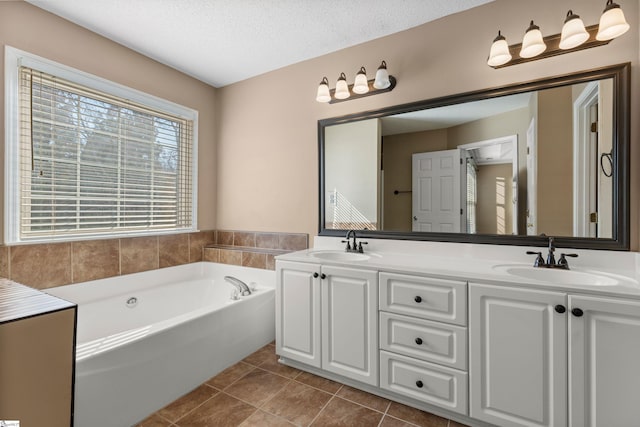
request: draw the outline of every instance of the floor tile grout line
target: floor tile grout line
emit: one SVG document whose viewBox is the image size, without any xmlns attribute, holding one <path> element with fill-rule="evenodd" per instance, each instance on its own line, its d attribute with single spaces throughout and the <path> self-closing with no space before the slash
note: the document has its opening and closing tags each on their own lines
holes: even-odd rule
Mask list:
<svg viewBox="0 0 640 427">
<path fill-rule="evenodd" d="M 222 391 L 216 391 L 218 392 L 206 399 L 201 403 L 184 414 L 177 419 L 173 421 L 170 421 L 171 423 L 176 424 L 181 420 L 194 411 L 205 404 L 205 403 L 222 393 Z"/>
<path fill-rule="evenodd" d="M 313 425 L 313 424 L 326 408 L 333 399 L 337 397 L 336 395 L 332 395 L 330 399 L 327 402 L 320 410 L 308 425 L 309 426 Z"/>
</svg>

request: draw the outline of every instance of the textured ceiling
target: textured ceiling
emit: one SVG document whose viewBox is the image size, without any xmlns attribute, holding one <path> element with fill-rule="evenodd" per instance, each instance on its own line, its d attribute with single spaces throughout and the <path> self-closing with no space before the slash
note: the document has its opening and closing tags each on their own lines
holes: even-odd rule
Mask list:
<svg viewBox="0 0 640 427">
<path fill-rule="evenodd" d="M 494 0 L 195 0 L 26 0 L 32 4 L 55 14 L 216 87 L 220 87 L 289 65 L 410 28 L 455 13 L 487 3 Z"/>
</svg>

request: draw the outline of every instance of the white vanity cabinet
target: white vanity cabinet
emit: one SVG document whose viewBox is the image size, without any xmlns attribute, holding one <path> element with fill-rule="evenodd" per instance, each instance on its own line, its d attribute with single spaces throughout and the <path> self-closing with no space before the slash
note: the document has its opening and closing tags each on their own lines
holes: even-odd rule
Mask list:
<svg viewBox="0 0 640 427">
<path fill-rule="evenodd" d="M 501 426 L 567 426 L 567 334 L 566 293 L 469 283 L 470 417 Z M 556 304 L 565 308 L 565 313 L 558 313 L 555 309 Z"/>
<path fill-rule="evenodd" d="M 276 352 L 281 356 L 294 360 L 374 386 L 378 386 L 378 280 L 377 271 L 298 262 L 278 261 L 276 267 Z"/>
<path fill-rule="evenodd" d="M 423 276 L 380 272 L 380 387 L 395 393 L 466 415 L 468 395 L 466 305 L 467 297 L 466 282 L 431 278 Z"/>
<path fill-rule="evenodd" d="M 577 427 L 594 426 L 622 427 L 637 425 L 640 416 L 640 302 L 614 298 L 575 295 L 559 292 L 470 283 L 469 287 L 470 387 L 470 416 L 500 426 L 566 426 Z"/>
<path fill-rule="evenodd" d="M 569 295 L 569 306 L 572 311 L 578 309 L 578 313 L 569 315 L 569 380 L 570 412 L 569 419 L 571 427 L 595 427 L 599 426 L 620 427 L 640 425 L 640 302 L 613 298 Z"/>
</svg>

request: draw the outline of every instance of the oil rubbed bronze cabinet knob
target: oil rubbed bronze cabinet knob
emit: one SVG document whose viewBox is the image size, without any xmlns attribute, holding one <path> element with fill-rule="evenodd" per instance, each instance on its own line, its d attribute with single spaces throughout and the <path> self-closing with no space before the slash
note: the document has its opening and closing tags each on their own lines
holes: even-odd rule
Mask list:
<svg viewBox="0 0 640 427">
<path fill-rule="evenodd" d="M 420 296 L 416 296 L 414 299 L 414 300 L 416 303 L 420 303 L 422 302 L 422 298 Z"/>
<path fill-rule="evenodd" d="M 573 308 L 571 312 L 575 317 L 579 317 L 583 316 L 584 312 L 579 308 Z"/>
<path fill-rule="evenodd" d="M 566 308 L 563 305 L 559 304 L 554 307 L 554 308 L 556 312 L 561 314 L 566 312 Z"/>
<path fill-rule="evenodd" d="M 418 388 L 422 388 L 423 386 L 423 382 L 419 380 L 417 382 L 416 380 L 416 385 Z"/>
<path fill-rule="evenodd" d="M 422 345 L 423 341 L 421 338 L 417 338 L 416 337 L 415 342 L 417 345 Z"/>
</svg>

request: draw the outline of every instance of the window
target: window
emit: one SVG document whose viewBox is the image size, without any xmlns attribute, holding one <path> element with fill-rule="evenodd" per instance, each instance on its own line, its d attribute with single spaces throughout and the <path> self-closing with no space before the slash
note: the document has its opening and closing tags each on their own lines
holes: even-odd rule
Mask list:
<svg viewBox="0 0 640 427">
<path fill-rule="evenodd" d="M 6 190 L 8 195 L 5 212 L 5 242 L 10 243 L 37 241 L 65 240 L 121 234 L 144 234 L 193 230 L 195 222 L 195 138 L 197 112 L 9 48 L 6 55 L 15 58 L 15 76 L 8 76 L 7 89 L 17 92 L 11 106 L 7 106 L 15 115 L 6 122 L 13 122 L 7 134 Z"/>
</svg>

